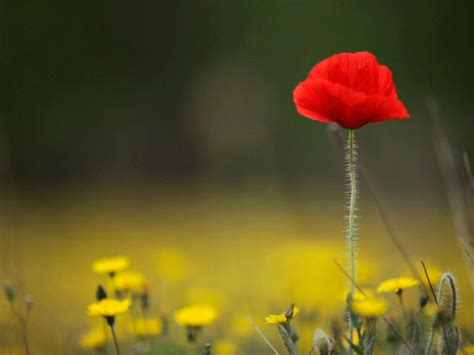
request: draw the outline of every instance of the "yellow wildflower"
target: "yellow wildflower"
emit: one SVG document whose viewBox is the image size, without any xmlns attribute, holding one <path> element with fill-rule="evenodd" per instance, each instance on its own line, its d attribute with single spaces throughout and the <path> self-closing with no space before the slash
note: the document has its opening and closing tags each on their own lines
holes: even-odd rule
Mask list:
<svg viewBox="0 0 474 355">
<path fill-rule="evenodd" d="M 138 289 L 140 287 L 144 285 L 145 279 L 144 275 L 140 273 L 132 271 L 127 271 L 117 274 L 114 278 L 114 286 L 119 290 L 126 291 Z"/>
<path fill-rule="evenodd" d="M 424 313 L 429 316 L 434 317 L 438 312 L 438 307 L 435 303 L 429 302 L 424 308 Z"/>
<path fill-rule="evenodd" d="M 225 340 L 217 340 L 213 345 L 213 352 L 217 355 L 235 355 L 237 350 L 237 347 L 235 343 Z"/>
<path fill-rule="evenodd" d="M 267 324 L 281 324 L 285 323 L 288 319 L 285 313 L 280 313 L 282 314 L 272 314 L 265 317 Z M 298 307 L 294 307 L 293 310 L 293 317 L 300 312 L 300 309 Z"/>
<path fill-rule="evenodd" d="M 130 331 L 134 334 L 140 336 L 153 336 L 158 335 L 162 332 L 163 325 L 161 320 L 157 318 L 138 318 L 130 324 Z"/>
<path fill-rule="evenodd" d="M 419 283 L 416 279 L 409 277 L 399 277 L 397 278 L 393 278 L 386 280 L 380 284 L 377 290 L 377 292 L 382 293 L 396 293 L 400 291 L 401 290 L 415 286 L 419 284 Z"/>
<path fill-rule="evenodd" d="M 356 290 L 353 296 L 352 295 L 352 300 L 355 301 L 361 300 L 365 300 L 366 298 L 360 291 L 356 289 Z M 372 289 L 364 288 L 362 290 L 366 296 L 370 299 L 375 297 L 375 294 L 373 290 Z M 345 303 L 347 301 L 348 293 L 346 292 L 345 291 L 343 295 L 341 295 L 341 301 L 342 299 Z"/>
<path fill-rule="evenodd" d="M 122 314 L 128 311 L 128 310 L 132 302 L 128 299 L 123 300 L 109 299 L 106 298 L 99 301 L 88 306 L 88 315 L 91 317 L 100 316 L 107 317 L 111 317 Z"/>
<path fill-rule="evenodd" d="M 168 248 L 169 249 L 164 249 L 158 252 L 157 261 L 157 270 L 160 277 L 166 280 L 173 281 L 180 281 L 186 278 L 188 273 L 189 267 L 187 259 L 185 255 L 182 251 L 178 249 Z"/>
<path fill-rule="evenodd" d="M 217 311 L 214 307 L 207 305 L 195 305 L 182 308 L 176 311 L 174 316 L 175 320 L 179 325 L 186 326 L 193 326 L 197 327 L 207 325 L 213 322 L 217 316 Z"/>
<path fill-rule="evenodd" d="M 88 349 L 97 349 L 102 347 L 106 344 L 107 338 L 103 326 L 97 326 L 92 328 L 81 336 L 80 340 L 80 344 L 83 348 Z"/>
<path fill-rule="evenodd" d="M 286 322 L 287 321 L 287 317 L 283 313 L 281 314 L 272 314 L 265 317 L 267 324 L 281 324 Z"/>
<path fill-rule="evenodd" d="M 373 299 L 366 299 L 354 301 L 352 303 L 352 307 L 353 311 L 363 317 L 370 318 L 376 317 L 384 314 L 387 310 L 387 304 L 385 300 L 380 298 Z"/>
<path fill-rule="evenodd" d="M 467 344 L 469 345 L 465 345 L 462 349 L 462 352 L 469 355 L 474 355 L 474 344 Z"/>
<path fill-rule="evenodd" d="M 100 259 L 94 262 L 92 266 L 93 270 L 97 273 L 102 274 L 113 274 L 124 270 L 128 268 L 130 263 L 128 258 L 123 256 L 118 256 L 114 257 L 109 257 Z"/>
</svg>

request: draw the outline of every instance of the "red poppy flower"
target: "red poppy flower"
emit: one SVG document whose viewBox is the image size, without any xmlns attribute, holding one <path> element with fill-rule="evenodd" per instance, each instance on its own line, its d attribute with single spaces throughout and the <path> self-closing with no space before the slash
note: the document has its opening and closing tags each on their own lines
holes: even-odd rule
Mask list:
<svg viewBox="0 0 474 355">
<path fill-rule="evenodd" d="M 379 64 L 374 55 L 368 52 L 358 52 L 356 53 L 342 53 L 334 55 L 316 64 L 310 72 L 306 80 L 297 85 L 293 93 L 294 101 L 298 112 L 302 115 L 323 122 L 335 122 L 346 128 L 358 128 L 368 123 L 375 123 L 394 118 L 407 118 L 409 115 L 403 103 L 399 100 L 390 69 L 386 66 Z"/>
</svg>

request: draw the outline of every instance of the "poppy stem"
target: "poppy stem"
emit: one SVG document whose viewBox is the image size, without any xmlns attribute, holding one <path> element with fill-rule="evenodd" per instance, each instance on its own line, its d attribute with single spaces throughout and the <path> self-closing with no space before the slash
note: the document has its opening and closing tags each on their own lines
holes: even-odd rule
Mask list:
<svg viewBox="0 0 474 355">
<path fill-rule="evenodd" d="M 357 198 L 358 192 L 356 166 L 356 155 L 355 129 L 348 129 L 348 140 L 346 149 L 347 177 L 349 182 L 348 197 L 348 205 L 349 213 L 347 217 L 347 232 L 346 236 L 349 250 L 349 269 L 351 278 L 356 281 L 356 256 L 357 234 Z M 351 294 L 354 294 L 355 290 L 354 284 L 351 282 L 350 289 Z"/>
<path fill-rule="evenodd" d="M 354 129 L 349 129 L 346 150 L 347 177 L 349 185 L 347 196 L 348 201 L 347 204 L 349 212 L 347 219 L 346 239 L 347 241 L 349 257 L 349 269 L 350 277 L 354 282 L 350 283 L 350 294 L 354 296 L 355 290 L 354 283 L 356 280 L 356 255 L 357 231 L 357 197 L 358 193 L 357 186 L 356 161 L 356 152 L 355 133 Z M 348 314 L 348 334 L 351 341 L 353 340 L 353 326 L 350 314 Z M 350 353 L 352 354 L 352 349 L 350 349 Z"/>
</svg>

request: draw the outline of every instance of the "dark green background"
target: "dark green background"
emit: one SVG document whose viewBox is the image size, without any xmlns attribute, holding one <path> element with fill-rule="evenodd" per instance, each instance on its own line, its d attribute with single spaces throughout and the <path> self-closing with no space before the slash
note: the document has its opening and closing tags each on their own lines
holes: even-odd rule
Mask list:
<svg viewBox="0 0 474 355">
<path fill-rule="evenodd" d="M 290 182 L 296 179 L 327 179 L 338 164 L 330 164 L 334 156 L 325 135 L 325 125 L 298 117 L 292 102 L 292 89 L 305 76 L 314 63 L 340 51 L 369 50 L 392 69 L 399 93 L 412 116 L 408 121 L 394 121 L 363 127 L 358 133 L 361 150 L 367 157 L 374 152 L 373 163 L 396 159 L 432 160 L 432 123 L 425 107 L 425 98 L 429 95 L 435 98 L 442 110 L 448 135 L 460 150 L 472 151 L 473 4 L 471 0 L 433 1 L 386 1 L 215 0 L 131 1 L 14 1 L 0 2 L 0 96 L 2 171 L 23 188 L 35 188 L 50 184 L 67 184 L 108 178 L 112 183 L 138 179 L 221 180 L 272 178 Z M 404 177 L 408 172 L 398 171 Z"/>
</svg>

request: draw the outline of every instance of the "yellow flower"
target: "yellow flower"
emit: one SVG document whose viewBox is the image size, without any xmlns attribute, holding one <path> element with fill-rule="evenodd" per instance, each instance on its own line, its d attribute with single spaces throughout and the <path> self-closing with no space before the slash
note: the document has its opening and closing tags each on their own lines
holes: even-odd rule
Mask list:
<svg viewBox="0 0 474 355">
<path fill-rule="evenodd" d="M 114 257 L 109 257 L 100 259 L 94 262 L 92 266 L 93 270 L 97 273 L 102 274 L 111 274 L 122 271 L 128 268 L 130 263 L 128 258 L 123 256 L 118 256 Z"/>
<path fill-rule="evenodd" d="M 283 314 L 272 314 L 265 317 L 267 324 L 281 324 L 286 322 L 287 321 L 287 317 L 282 313 Z"/>
<path fill-rule="evenodd" d="M 372 299 L 366 299 L 354 301 L 352 303 L 352 307 L 353 311 L 363 317 L 370 318 L 376 317 L 384 314 L 387 310 L 387 304 L 385 300 L 380 298 L 376 298 Z"/>
<path fill-rule="evenodd" d="M 265 317 L 267 324 L 281 324 L 286 322 L 287 320 L 285 313 L 280 313 L 282 314 L 272 314 Z M 300 312 L 300 309 L 298 307 L 294 307 L 293 310 L 293 317 Z"/>
<path fill-rule="evenodd" d="M 159 318 L 138 318 L 130 324 L 130 331 L 134 334 L 140 336 L 151 336 L 158 335 L 162 332 L 163 324 Z"/>
<path fill-rule="evenodd" d="M 137 289 L 143 285 L 145 281 L 144 275 L 140 273 L 131 271 L 127 271 L 119 273 L 115 276 L 113 281 L 115 286 L 118 290 L 128 291 L 129 290 L 133 290 Z"/>
<path fill-rule="evenodd" d="M 88 349 L 96 349 L 100 348 L 104 346 L 107 340 L 105 332 L 103 327 L 99 326 L 95 326 L 97 327 L 92 328 L 80 337 L 80 344 L 83 348 Z"/>
<path fill-rule="evenodd" d="M 397 278 L 393 278 L 386 280 L 380 284 L 377 290 L 377 292 L 382 293 L 395 293 L 400 291 L 401 290 L 415 286 L 419 284 L 419 283 L 416 279 L 409 277 L 399 277 Z"/>
<path fill-rule="evenodd" d="M 466 354 L 470 355 L 474 355 L 474 344 L 468 344 L 470 345 L 466 345 L 462 348 L 462 352 L 464 352 Z"/>
<path fill-rule="evenodd" d="M 361 300 L 365 300 L 366 298 L 360 291 L 356 289 L 356 290 L 353 296 L 352 295 L 352 300 L 355 301 Z M 373 290 L 372 289 L 364 288 L 362 290 L 364 293 L 369 299 L 374 298 L 375 295 Z M 348 295 L 347 291 L 342 295 L 341 296 L 341 301 L 342 299 L 345 303 L 347 300 Z"/>
<path fill-rule="evenodd" d="M 159 251 L 157 258 L 157 270 L 160 277 L 166 280 L 173 281 L 180 281 L 186 278 L 189 268 L 188 262 L 185 255 L 181 250 L 169 248 Z"/>
<path fill-rule="evenodd" d="M 214 343 L 213 348 L 213 352 L 217 355 L 235 355 L 237 352 L 237 347 L 235 343 L 225 340 L 219 340 Z"/>
<path fill-rule="evenodd" d="M 429 302 L 424 308 L 424 313 L 429 316 L 434 317 L 438 312 L 438 307 L 435 303 Z"/>
<path fill-rule="evenodd" d="M 213 322 L 217 316 L 217 311 L 214 307 L 207 305 L 195 305 L 182 308 L 176 311 L 174 316 L 175 320 L 179 325 L 186 326 L 195 326 L 197 327 L 207 325 Z"/>
<path fill-rule="evenodd" d="M 123 300 L 109 299 L 106 298 L 99 301 L 88 306 L 88 316 L 93 317 L 98 316 L 111 317 L 125 313 L 129 308 L 132 302 L 128 299 Z"/>
</svg>

